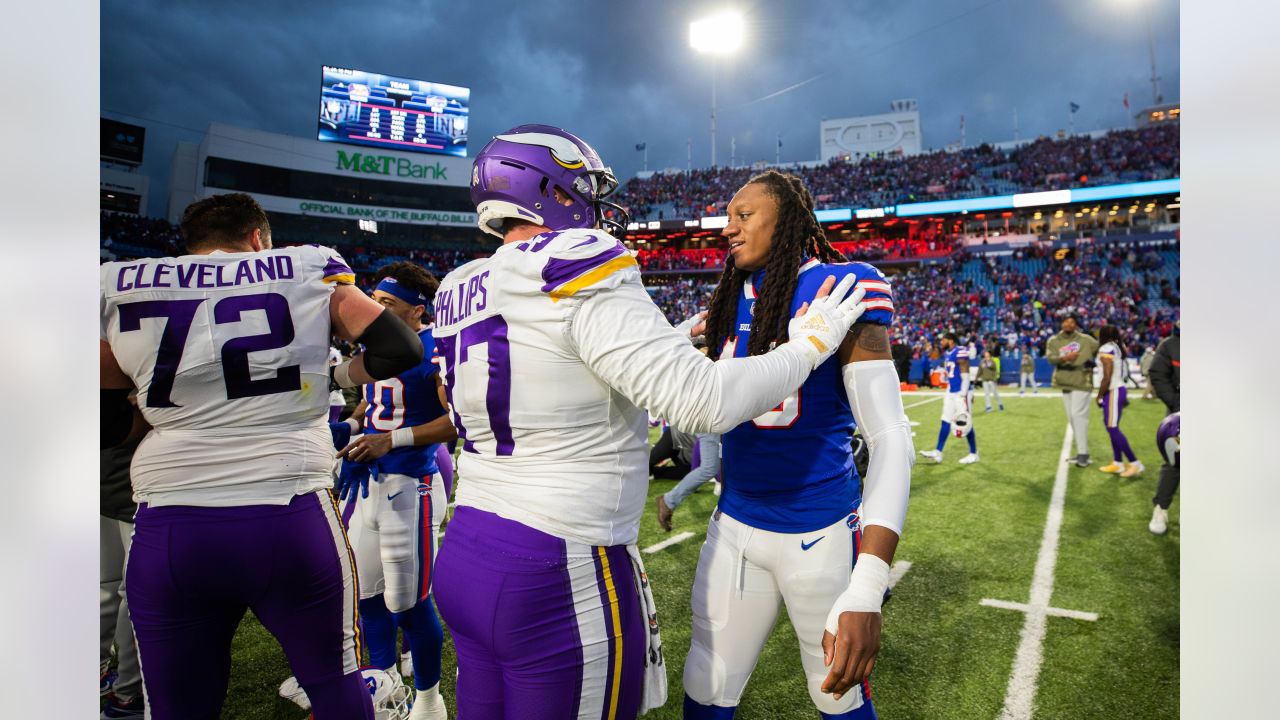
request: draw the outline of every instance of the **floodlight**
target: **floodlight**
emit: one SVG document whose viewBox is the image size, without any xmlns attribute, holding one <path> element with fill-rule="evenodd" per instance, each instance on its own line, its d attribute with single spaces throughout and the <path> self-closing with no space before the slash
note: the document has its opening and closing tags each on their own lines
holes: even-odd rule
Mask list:
<svg viewBox="0 0 1280 720">
<path fill-rule="evenodd" d="M 727 55 L 737 50 L 742 44 L 744 32 L 744 24 L 742 16 L 735 11 L 727 10 L 690 23 L 690 46 L 698 52 L 720 55 Z"/>
</svg>

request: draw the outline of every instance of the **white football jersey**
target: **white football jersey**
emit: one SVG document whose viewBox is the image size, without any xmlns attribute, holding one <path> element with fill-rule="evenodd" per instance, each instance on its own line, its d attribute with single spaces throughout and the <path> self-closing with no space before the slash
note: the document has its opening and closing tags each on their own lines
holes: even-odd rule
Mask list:
<svg viewBox="0 0 1280 720">
<path fill-rule="evenodd" d="M 562 538 L 596 546 L 635 543 L 648 485 L 647 409 L 670 418 L 710 399 L 681 397 L 694 368 L 710 363 L 664 318 L 643 287 L 634 257 L 613 237 L 598 229 L 547 232 L 526 242 L 504 245 L 491 256 L 459 267 L 445 277 L 435 298 L 435 339 L 455 424 L 464 444 L 459 463 L 458 503 L 488 511 Z M 685 420 L 691 427 L 708 420 Z"/>
<path fill-rule="evenodd" d="M 1098 357 L 1109 356 L 1113 362 L 1110 383 L 1109 387 L 1102 387 L 1101 383 L 1104 376 L 1102 363 L 1100 361 L 1095 370 L 1096 380 L 1099 385 L 1100 391 L 1109 392 L 1114 389 L 1124 386 L 1124 379 L 1126 372 L 1126 360 L 1118 344 L 1114 342 L 1109 342 L 1102 345 L 1098 351 Z"/>
<path fill-rule="evenodd" d="M 210 254 L 106 263 L 101 268 L 101 335 L 138 390 L 138 406 L 153 429 L 137 449 L 131 471 L 136 500 L 156 506 L 179 504 L 214 506 L 288 503 L 294 495 L 332 486 L 332 445 L 326 422 L 329 400 L 330 297 L 336 284 L 352 284 L 355 276 L 335 250 L 306 245 L 259 252 Z"/>
</svg>

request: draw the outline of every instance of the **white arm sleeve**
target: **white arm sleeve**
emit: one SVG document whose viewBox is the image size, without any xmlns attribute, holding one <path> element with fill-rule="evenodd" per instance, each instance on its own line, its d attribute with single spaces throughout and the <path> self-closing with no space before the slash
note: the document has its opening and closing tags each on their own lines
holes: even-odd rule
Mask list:
<svg viewBox="0 0 1280 720">
<path fill-rule="evenodd" d="M 862 493 L 861 520 L 864 525 L 880 525 L 901 534 L 908 505 L 911 473 L 915 457 L 909 422 L 903 408 L 898 377 L 892 360 L 872 360 L 854 362 L 844 365 L 842 373 L 854 418 L 869 446 L 870 458 Z"/>
<path fill-rule="evenodd" d="M 689 339 L 672 327 L 640 284 L 637 278 L 604 292 L 594 292 L 574 302 L 566 328 L 567 338 L 591 371 L 638 406 L 690 433 L 722 433 L 777 406 L 798 388 L 812 369 L 812 361 L 802 350 L 787 343 L 764 355 L 747 358 L 726 358 L 714 363 L 691 345 Z"/>
</svg>

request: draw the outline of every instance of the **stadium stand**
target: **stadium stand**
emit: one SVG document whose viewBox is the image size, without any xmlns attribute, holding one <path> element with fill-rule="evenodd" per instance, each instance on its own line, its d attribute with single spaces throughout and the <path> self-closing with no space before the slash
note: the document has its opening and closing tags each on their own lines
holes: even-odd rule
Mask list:
<svg viewBox="0 0 1280 720">
<path fill-rule="evenodd" d="M 1117 130 L 1098 138 L 1079 136 L 1058 140 L 1044 137 L 1007 152 L 986 144 L 957 151 L 939 151 L 903 158 L 872 158 L 850 163 L 838 159 L 814 169 L 798 166 L 782 169 L 802 175 L 819 208 L 844 207 L 876 207 L 898 203 L 964 198 L 1165 179 L 1179 176 L 1179 126 L 1175 123 L 1134 130 Z M 757 169 L 720 167 L 673 173 L 656 173 L 646 178 L 633 178 L 619 191 L 618 202 L 631 210 L 634 220 L 652 220 L 720 214 L 733 194 Z"/>
</svg>

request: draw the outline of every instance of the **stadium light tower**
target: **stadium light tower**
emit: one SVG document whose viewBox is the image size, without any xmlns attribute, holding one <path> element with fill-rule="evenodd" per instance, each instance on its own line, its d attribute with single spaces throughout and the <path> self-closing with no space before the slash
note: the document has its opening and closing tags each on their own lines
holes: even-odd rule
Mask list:
<svg viewBox="0 0 1280 720">
<path fill-rule="evenodd" d="M 731 10 L 726 10 L 690 23 L 690 45 L 694 50 L 711 56 L 712 86 L 710 124 L 711 148 L 711 166 L 716 167 L 716 63 L 719 56 L 729 55 L 738 50 L 742 44 L 744 32 L 744 23 L 741 14 Z"/>
</svg>

